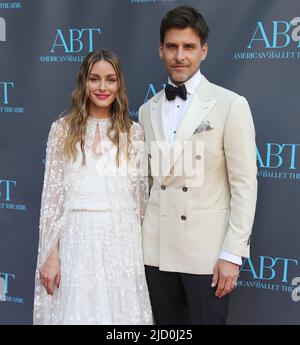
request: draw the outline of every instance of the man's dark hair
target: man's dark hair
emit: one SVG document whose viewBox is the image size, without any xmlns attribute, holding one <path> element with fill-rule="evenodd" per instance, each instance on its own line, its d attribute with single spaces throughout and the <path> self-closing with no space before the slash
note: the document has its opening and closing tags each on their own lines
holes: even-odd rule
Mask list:
<svg viewBox="0 0 300 345">
<path fill-rule="evenodd" d="M 165 34 L 168 29 L 174 28 L 181 29 L 192 28 L 198 35 L 202 44 L 206 43 L 207 41 L 209 30 L 208 26 L 204 18 L 201 13 L 194 8 L 189 6 L 180 6 L 173 9 L 167 13 L 164 17 L 161 22 L 160 31 L 160 41 L 162 45 L 164 42 Z"/>
</svg>

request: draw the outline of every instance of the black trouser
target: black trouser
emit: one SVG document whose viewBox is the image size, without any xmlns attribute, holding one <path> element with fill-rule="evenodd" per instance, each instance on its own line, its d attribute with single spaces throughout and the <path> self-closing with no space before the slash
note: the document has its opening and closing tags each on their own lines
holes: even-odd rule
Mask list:
<svg viewBox="0 0 300 345">
<path fill-rule="evenodd" d="M 221 325 L 225 324 L 228 311 L 229 296 L 228 294 L 221 298 L 215 296 L 216 288 L 211 288 L 212 279 L 212 275 L 200 275 L 183 273 L 160 271 L 157 267 L 145 266 L 146 276 L 155 323 L 159 325 L 199 325 L 216 324 Z"/>
</svg>

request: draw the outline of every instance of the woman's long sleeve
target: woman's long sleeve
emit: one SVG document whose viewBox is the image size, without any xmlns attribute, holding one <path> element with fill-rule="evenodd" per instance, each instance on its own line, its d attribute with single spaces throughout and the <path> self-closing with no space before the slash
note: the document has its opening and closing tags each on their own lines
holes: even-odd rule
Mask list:
<svg viewBox="0 0 300 345">
<path fill-rule="evenodd" d="M 59 240 L 62 218 L 64 211 L 64 172 L 63 149 L 63 138 L 64 130 L 62 125 L 58 120 L 52 124 L 49 134 L 47 143 L 46 154 L 45 169 L 41 204 L 39 228 L 40 237 L 39 250 L 40 257 L 39 264 L 42 265 L 45 261 Z"/>
<path fill-rule="evenodd" d="M 144 133 L 143 129 L 139 123 L 134 123 L 132 130 L 133 131 L 132 138 L 132 153 L 134 160 L 135 175 L 133 179 L 133 186 L 135 197 L 137 203 L 140 222 L 142 222 L 145 212 L 146 205 L 149 195 L 148 170 L 148 153 L 146 144 L 144 140 Z"/>
</svg>

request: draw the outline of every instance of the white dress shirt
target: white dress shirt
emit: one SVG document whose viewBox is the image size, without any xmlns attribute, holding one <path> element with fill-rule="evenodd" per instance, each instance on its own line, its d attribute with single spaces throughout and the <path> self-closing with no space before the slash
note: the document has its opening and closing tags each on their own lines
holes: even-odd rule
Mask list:
<svg viewBox="0 0 300 345">
<path fill-rule="evenodd" d="M 169 143 L 173 142 L 177 129 L 184 116 L 189 105 L 193 95 L 197 88 L 203 76 L 200 72 L 200 69 L 195 75 L 185 82 L 187 93 L 187 98 L 185 101 L 178 96 L 173 100 L 168 101 L 166 98 L 165 115 L 165 122 L 167 136 Z M 241 257 L 237 256 L 225 251 L 221 251 L 219 258 L 240 265 L 243 263 Z M 177 87 L 169 78 L 168 83 L 176 87 Z"/>
</svg>

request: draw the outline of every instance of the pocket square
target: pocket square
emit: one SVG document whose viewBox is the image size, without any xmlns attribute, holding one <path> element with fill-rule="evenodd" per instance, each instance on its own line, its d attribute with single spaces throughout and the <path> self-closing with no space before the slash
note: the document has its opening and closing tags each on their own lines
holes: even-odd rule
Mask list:
<svg viewBox="0 0 300 345">
<path fill-rule="evenodd" d="M 203 131 L 207 131 L 212 129 L 215 127 L 212 127 L 209 121 L 202 121 L 200 124 L 195 130 L 193 134 L 195 134 L 199 133 Z"/>
</svg>

